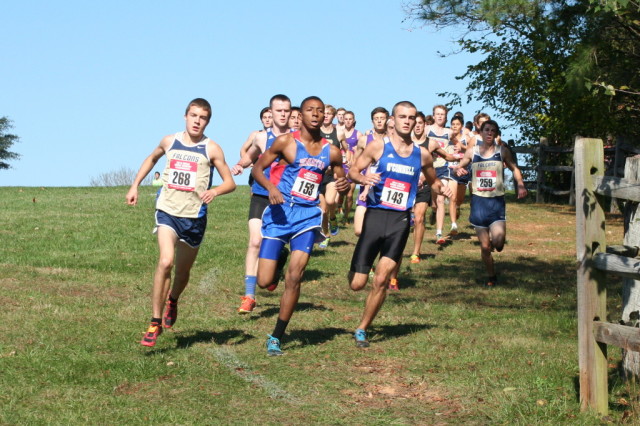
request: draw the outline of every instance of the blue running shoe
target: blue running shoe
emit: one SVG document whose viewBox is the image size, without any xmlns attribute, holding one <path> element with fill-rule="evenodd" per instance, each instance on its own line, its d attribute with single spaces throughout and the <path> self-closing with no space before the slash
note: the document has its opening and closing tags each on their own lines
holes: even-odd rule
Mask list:
<svg viewBox="0 0 640 426">
<path fill-rule="evenodd" d="M 330 220 L 330 232 L 331 236 L 335 236 L 338 235 L 339 231 L 338 223 L 336 218 L 334 218 Z"/>
<path fill-rule="evenodd" d="M 277 356 L 284 355 L 284 353 L 280 348 L 280 343 L 279 339 L 276 338 L 269 335 L 266 344 L 267 350 L 267 354 L 270 356 Z"/>
<path fill-rule="evenodd" d="M 366 333 L 365 331 L 361 329 L 357 329 L 354 334 L 354 338 L 356 343 L 356 346 L 360 348 L 365 348 L 369 347 L 369 343 L 366 337 Z"/>
</svg>

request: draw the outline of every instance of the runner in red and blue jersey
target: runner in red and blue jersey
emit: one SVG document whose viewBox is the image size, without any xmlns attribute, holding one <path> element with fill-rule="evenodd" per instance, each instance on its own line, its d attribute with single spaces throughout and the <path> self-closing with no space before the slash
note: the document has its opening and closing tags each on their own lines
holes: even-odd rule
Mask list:
<svg viewBox="0 0 640 426">
<path fill-rule="evenodd" d="M 260 250 L 258 272 L 258 284 L 262 289 L 270 286 L 273 282 L 281 249 L 287 242 L 290 246 L 291 254 L 285 277 L 285 288 L 281 299 L 279 315 L 273 332 L 267 339 L 267 351 L 269 355 L 281 355 L 280 342 L 298 301 L 302 276 L 307 265 L 314 242 L 321 236 L 322 212 L 319 206 L 319 193 L 322 177 L 328 167 L 333 167 L 336 176 L 335 183 L 337 191 L 344 193 L 348 190 L 348 184 L 342 168 L 342 158 L 339 148 L 328 143 L 322 136 L 320 130 L 324 117 L 325 104 L 316 96 L 305 98 L 300 107 L 302 112 L 302 125 L 300 131 L 279 136 L 254 166 L 252 173 L 257 182 L 268 190 L 270 204 L 263 214 L 262 232 L 263 238 Z M 279 177 L 272 173 L 270 180 L 264 173 L 278 157 L 280 165 L 284 166 Z"/>
</svg>

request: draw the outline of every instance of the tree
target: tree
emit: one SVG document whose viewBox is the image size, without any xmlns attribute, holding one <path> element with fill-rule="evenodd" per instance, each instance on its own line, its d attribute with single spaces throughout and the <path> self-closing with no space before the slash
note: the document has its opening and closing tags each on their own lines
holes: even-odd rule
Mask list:
<svg viewBox="0 0 640 426">
<path fill-rule="evenodd" d="M 137 171 L 133 169 L 125 167 L 121 167 L 120 169 L 100 174 L 98 176 L 90 178 L 90 186 L 130 186 L 136 176 Z M 152 175 L 147 175 L 140 185 L 150 185 L 152 180 Z"/>
<path fill-rule="evenodd" d="M 12 166 L 6 161 L 19 159 L 20 155 L 9 150 L 13 144 L 19 141 L 19 136 L 12 134 L 6 132 L 13 128 L 12 123 L 7 117 L 0 117 L 0 169 L 8 169 Z"/>
<path fill-rule="evenodd" d="M 464 74 L 457 77 L 468 82 L 466 89 L 468 100 L 475 99 L 498 112 L 500 116 L 520 128 L 523 139 L 533 141 L 545 135 L 552 143 L 570 145 L 577 134 L 604 138 L 608 134 L 640 135 L 640 120 L 634 120 L 637 100 L 630 103 L 630 94 L 624 92 L 638 77 L 640 44 L 635 17 L 619 8 L 623 4 L 628 8 L 634 8 L 630 0 L 424 0 L 407 8 L 409 16 L 429 27 L 438 29 L 447 28 L 460 30 L 459 52 L 482 53 L 483 61 L 469 66 Z M 451 104 L 460 103 L 460 95 L 444 92 L 443 96 L 451 96 Z"/>
</svg>

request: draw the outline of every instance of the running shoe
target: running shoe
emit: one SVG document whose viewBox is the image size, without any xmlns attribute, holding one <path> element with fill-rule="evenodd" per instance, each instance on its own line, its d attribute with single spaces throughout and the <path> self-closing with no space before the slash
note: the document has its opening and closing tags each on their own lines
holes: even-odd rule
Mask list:
<svg viewBox="0 0 640 426">
<path fill-rule="evenodd" d="M 283 272 L 289 255 L 289 250 L 285 247 L 283 247 L 279 256 L 276 269 L 276 273 L 274 278 L 274 282 L 271 283 L 266 289 L 271 292 L 275 291 L 279 284 L 280 280 L 282 280 L 284 276 Z"/>
<path fill-rule="evenodd" d="M 250 297 L 251 296 L 244 296 L 242 297 L 241 298 L 241 304 L 237 311 L 240 315 L 241 314 L 251 313 L 255 307 L 256 303 L 255 299 Z"/>
<path fill-rule="evenodd" d="M 155 346 L 158 336 L 162 334 L 162 325 L 154 323 L 152 323 L 149 327 L 142 340 L 141 341 L 141 345 L 149 347 Z"/>
<path fill-rule="evenodd" d="M 498 282 L 497 276 L 493 275 L 495 276 L 489 277 L 488 277 L 485 285 L 488 287 L 493 287 L 497 286 Z"/>
<path fill-rule="evenodd" d="M 177 301 L 173 303 L 171 300 L 167 300 L 165 312 L 163 319 L 163 327 L 169 329 L 174 325 L 177 319 L 178 313 Z"/>
<path fill-rule="evenodd" d="M 322 249 L 326 249 L 328 247 L 330 240 L 330 238 L 326 238 L 321 242 L 319 243 L 318 247 Z"/>
<path fill-rule="evenodd" d="M 436 233 L 436 244 L 441 245 L 443 245 L 446 241 L 442 234 L 438 233 L 437 235 Z"/>
<path fill-rule="evenodd" d="M 451 224 L 450 235 L 454 236 L 458 234 L 458 228 L 456 223 Z"/>
<path fill-rule="evenodd" d="M 267 354 L 270 356 L 279 356 L 284 354 L 280 347 L 280 340 L 268 334 L 268 338 L 266 344 L 267 350 Z"/>
<path fill-rule="evenodd" d="M 330 232 L 331 236 L 335 236 L 338 235 L 339 231 L 339 229 L 336 218 L 333 218 L 335 219 L 330 220 Z"/>
<path fill-rule="evenodd" d="M 410 263 L 415 264 L 420 263 L 421 260 L 419 255 L 413 254 L 410 257 Z"/>
<path fill-rule="evenodd" d="M 389 280 L 388 289 L 390 291 L 399 291 L 399 288 L 397 279 L 393 278 Z"/>
<path fill-rule="evenodd" d="M 355 344 L 356 342 L 356 347 L 362 348 L 366 348 L 369 347 L 369 343 L 367 339 L 366 333 L 365 331 L 361 329 L 357 329 L 354 334 Z"/>
</svg>

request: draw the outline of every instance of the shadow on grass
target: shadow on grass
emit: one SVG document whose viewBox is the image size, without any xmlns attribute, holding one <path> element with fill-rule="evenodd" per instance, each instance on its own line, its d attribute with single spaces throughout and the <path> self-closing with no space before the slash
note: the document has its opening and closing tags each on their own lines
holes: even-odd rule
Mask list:
<svg viewBox="0 0 640 426">
<path fill-rule="evenodd" d="M 294 341 L 298 342 L 301 346 L 321 344 L 332 340 L 337 336 L 351 333 L 347 329 L 331 327 L 322 328 L 309 330 L 295 330 L 291 333 L 287 333 L 286 340 L 289 342 Z"/>
<path fill-rule="evenodd" d="M 405 324 L 374 326 L 371 329 L 371 336 L 370 340 L 374 342 L 381 342 L 386 340 L 399 338 L 416 333 L 416 332 L 436 327 L 436 325 L 412 323 L 405 323 Z"/>
<path fill-rule="evenodd" d="M 546 261 L 540 258 L 520 256 L 511 260 L 501 259 L 498 253 L 496 257 L 496 266 L 498 278 L 498 286 L 494 288 L 485 287 L 487 275 L 478 253 L 477 261 L 462 267 L 454 265 L 435 265 L 425 270 L 415 269 L 411 271 L 416 287 L 430 287 L 430 300 L 440 303 L 461 303 L 477 306 L 500 308 L 549 308 L 575 311 L 576 307 L 575 288 L 576 276 L 576 266 L 571 259 Z M 536 307 L 532 305 L 529 297 L 515 298 L 513 291 L 523 291 L 527 294 L 539 294 Z"/>
<path fill-rule="evenodd" d="M 197 343 L 213 343 L 217 345 L 232 344 L 242 344 L 255 338 L 252 334 L 247 334 L 244 330 L 232 329 L 219 332 L 215 332 L 200 330 L 194 332 L 186 335 L 177 334 L 175 347 L 165 347 L 158 349 L 151 350 L 145 353 L 146 356 L 150 356 L 169 352 L 180 349 L 186 349 Z M 164 332 L 162 336 L 166 336 Z"/>
<path fill-rule="evenodd" d="M 318 311 L 325 311 L 332 310 L 322 305 L 319 305 L 311 303 L 304 302 L 302 303 L 298 303 L 294 312 L 311 311 L 311 310 Z M 269 304 L 271 305 L 262 305 L 265 306 L 272 306 L 260 312 L 258 316 L 263 318 L 266 317 L 272 317 L 278 315 L 280 309 L 279 304 L 277 305 Z"/>
</svg>

